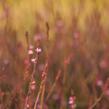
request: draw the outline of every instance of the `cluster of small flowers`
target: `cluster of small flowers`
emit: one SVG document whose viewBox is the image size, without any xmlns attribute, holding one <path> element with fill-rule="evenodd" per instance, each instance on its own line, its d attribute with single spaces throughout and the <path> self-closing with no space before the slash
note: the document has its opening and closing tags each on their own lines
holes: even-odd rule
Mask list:
<svg viewBox="0 0 109 109">
<path fill-rule="evenodd" d="M 34 50 L 38 53 L 41 53 L 42 51 L 42 49 L 41 48 L 37 48 Z"/>
<path fill-rule="evenodd" d="M 76 100 L 75 102 L 76 98 L 75 96 L 70 96 L 69 99 L 68 103 L 70 107 L 70 109 L 76 109 Z"/>
<path fill-rule="evenodd" d="M 28 54 L 31 54 L 29 55 L 33 54 L 34 48 L 34 46 L 32 45 L 29 46 Z M 39 53 L 42 52 L 42 49 L 38 47 L 35 49 L 35 52 Z"/>
<path fill-rule="evenodd" d="M 34 53 L 34 51 L 38 54 L 42 52 L 42 49 L 38 47 L 37 47 L 35 50 L 33 45 L 32 45 L 30 45 L 29 48 L 28 53 L 29 55 L 33 55 Z M 31 62 L 34 63 L 36 63 L 36 58 L 31 58 Z"/>
<path fill-rule="evenodd" d="M 42 72 L 41 78 L 42 78 L 43 81 L 46 76 L 46 72 Z"/>
<path fill-rule="evenodd" d="M 102 79 L 100 75 L 99 76 L 99 72 L 96 77 L 96 85 L 101 88 L 103 87 L 103 83 L 104 84 Z"/>
<path fill-rule="evenodd" d="M 31 83 L 30 87 L 33 92 L 36 88 L 36 83 L 34 79 Z"/>
<path fill-rule="evenodd" d="M 34 47 L 35 46 L 31 45 L 29 47 L 28 54 L 31 55 L 35 52 L 33 52 Z"/>
<path fill-rule="evenodd" d="M 36 58 L 32 58 L 31 61 L 32 63 L 36 63 Z"/>
<path fill-rule="evenodd" d="M 30 105 L 28 103 L 26 106 L 26 109 L 29 109 L 30 107 Z"/>
<path fill-rule="evenodd" d="M 96 82 L 97 86 L 102 87 L 103 85 L 103 81 L 100 79 L 99 78 Z"/>
</svg>

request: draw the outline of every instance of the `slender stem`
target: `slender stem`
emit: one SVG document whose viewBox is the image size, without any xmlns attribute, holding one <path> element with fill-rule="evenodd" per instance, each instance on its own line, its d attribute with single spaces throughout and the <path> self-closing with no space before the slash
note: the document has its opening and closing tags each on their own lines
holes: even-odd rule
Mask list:
<svg viewBox="0 0 109 109">
<path fill-rule="evenodd" d="M 32 80 L 34 79 L 34 75 L 36 67 L 36 63 L 34 63 L 32 75 L 31 74 L 31 79 L 29 83 L 29 87 L 28 91 L 25 102 L 25 106 L 24 109 L 26 109 L 27 103 L 28 103 L 29 95 L 31 91 L 31 88 L 30 88 Z"/>
<path fill-rule="evenodd" d="M 35 55 L 36 61 L 36 63 L 35 61 L 33 65 L 33 69 L 30 79 L 29 86 L 27 94 L 25 101 L 24 109 L 27 109 L 27 106 L 29 98 L 31 91 L 31 83 L 34 79 L 34 75 L 36 71 L 36 67 L 38 60 L 38 54 Z M 26 37 L 27 47 L 27 51 L 29 48 L 29 41 L 28 32 L 26 32 Z M 29 60 L 30 62 L 30 57 Z M 29 58 L 29 55 L 28 56 Z"/>
<path fill-rule="evenodd" d="M 37 95 L 36 101 L 35 102 L 34 109 L 36 109 L 38 102 L 41 92 L 41 90 L 40 90 Z"/>
<path fill-rule="evenodd" d="M 52 93 L 54 89 L 59 78 L 61 74 L 61 70 L 59 70 L 55 79 L 55 81 L 52 86 L 47 96 L 46 101 L 48 100 Z"/>
<path fill-rule="evenodd" d="M 91 107 L 89 107 L 89 109 L 93 109 L 102 99 L 104 95 L 103 92 L 101 95 Z"/>
<path fill-rule="evenodd" d="M 40 109 L 43 109 L 43 102 L 44 98 L 45 86 L 46 78 L 47 74 L 46 76 L 47 72 L 48 64 L 47 62 L 45 65 L 45 67 L 42 73 L 46 73 L 44 79 L 41 81 L 39 91 L 36 98 L 35 102 L 34 109 L 36 109 L 39 99 L 40 95 L 41 97 L 41 106 L 42 108 Z"/>
<path fill-rule="evenodd" d="M 45 84 L 44 82 L 43 87 L 41 97 L 41 108 L 39 109 L 43 109 L 44 105 L 44 100 L 45 88 Z"/>
</svg>

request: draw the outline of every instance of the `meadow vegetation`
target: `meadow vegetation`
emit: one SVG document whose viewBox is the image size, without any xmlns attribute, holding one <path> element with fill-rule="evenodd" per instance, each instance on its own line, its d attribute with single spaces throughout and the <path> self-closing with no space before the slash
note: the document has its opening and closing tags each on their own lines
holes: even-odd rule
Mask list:
<svg viewBox="0 0 109 109">
<path fill-rule="evenodd" d="M 0 0 L 0 109 L 109 109 L 109 35 L 109 0 L 44 0 Z"/>
</svg>

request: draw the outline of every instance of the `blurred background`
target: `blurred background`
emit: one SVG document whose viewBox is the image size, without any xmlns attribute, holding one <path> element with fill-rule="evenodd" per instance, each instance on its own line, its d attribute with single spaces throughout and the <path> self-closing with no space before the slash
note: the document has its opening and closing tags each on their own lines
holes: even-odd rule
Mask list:
<svg viewBox="0 0 109 109">
<path fill-rule="evenodd" d="M 43 97 L 39 97 L 38 105 L 36 109 L 109 109 L 109 44 L 109 0 L 0 0 L 0 109 L 24 109 L 25 106 L 25 99 L 28 98 L 28 103 L 27 107 L 25 109 L 35 109 L 34 106 L 37 95 L 40 89 L 40 85 L 43 80 L 42 75 L 44 71 L 45 66 L 47 63 L 47 77 L 45 85 L 46 85 L 44 93 Z M 33 69 L 35 56 L 35 52 L 39 52 L 37 65 L 34 76 L 35 85 L 31 88 L 32 87 L 28 85 L 31 83 L 31 77 Z M 30 87 L 30 93 L 29 98 L 28 93 L 29 87 Z M 43 98 L 42 101 L 39 99 Z"/>
</svg>

